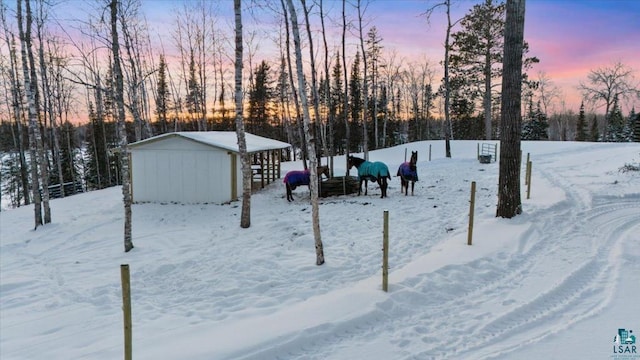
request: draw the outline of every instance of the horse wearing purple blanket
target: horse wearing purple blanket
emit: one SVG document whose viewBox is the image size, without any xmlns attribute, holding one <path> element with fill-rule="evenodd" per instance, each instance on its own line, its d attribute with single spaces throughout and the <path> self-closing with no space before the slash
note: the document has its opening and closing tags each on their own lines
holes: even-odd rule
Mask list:
<svg viewBox="0 0 640 360">
<path fill-rule="evenodd" d="M 292 190 L 294 190 L 299 186 L 309 186 L 310 182 L 310 172 L 307 168 L 307 170 L 294 170 L 287 172 L 283 180 L 284 185 L 285 183 L 287 199 L 290 202 L 294 200 L 292 194 Z M 329 166 L 317 166 L 317 173 L 320 180 L 322 173 L 328 178 L 330 177 Z"/>
<path fill-rule="evenodd" d="M 414 186 L 416 181 L 418 181 L 417 166 L 416 167 L 418 153 L 417 151 L 413 151 L 409 162 L 402 163 L 398 169 L 397 176 L 401 177 L 401 193 L 404 188 L 405 196 L 409 195 L 408 194 L 409 181 L 411 183 L 411 190 L 412 196 L 414 193 Z"/>
</svg>

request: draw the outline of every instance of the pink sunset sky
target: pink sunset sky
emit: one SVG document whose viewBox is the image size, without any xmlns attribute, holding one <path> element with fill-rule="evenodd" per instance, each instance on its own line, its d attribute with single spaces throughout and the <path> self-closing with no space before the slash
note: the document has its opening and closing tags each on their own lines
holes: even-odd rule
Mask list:
<svg viewBox="0 0 640 360">
<path fill-rule="evenodd" d="M 582 96 L 577 88 L 580 82 L 586 82 L 590 70 L 609 67 L 619 62 L 634 70 L 634 84 L 640 84 L 640 0 L 526 0 L 525 39 L 530 45 L 530 55 L 538 57 L 540 61 L 528 74 L 536 80 L 542 72 L 561 92 L 561 96 L 554 105 L 555 111 L 563 111 L 563 101 L 566 109 L 578 112 Z M 434 12 L 429 23 L 424 15 L 426 10 L 442 0 L 361 0 L 366 4 L 364 34 L 373 24 L 377 27 L 379 35 L 382 39 L 383 53 L 394 51 L 408 63 L 417 62 L 428 59 L 436 73 L 435 81 L 440 81 L 442 70 L 440 64 L 444 55 L 443 47 L 446 27 L 446 16 L 443 6 Z M 152 43 L 162 44 L 170 60 L 172 39 L 171 32 L 175 25 L 175 11 L 183 8 L 185 1 L 153 0 L 142 0 L 142 12 L 150 25 Z M 254 66 L 263 59 L 273 64 L 278 60 L 273 39 L 277 37 L 278 21 L 271 10 L 259 9 L 248 10 L 243 8 L 243 19 L 245 34 L 255 28 L 265 29 L 256 42 L 257 51 L 253 59 Z M 330 13 L 325 19 L 325 25 L 333 36 L 328 42 L 332 56 L 340 46 L 342 0 L 324 0 L 325 13 Z M 224 29 L 232 37 L 233 15 L 233 0 L 220 0 L 213 5 L 218 9 L 219 28 Z M 484 0 L 452 0 L 452 21 L 460 19 L 475 4 L 480 3 Z M 640 99 L 636 98 L 622 105 L 623 114 L 628 114 L 632 107 L 640 111 Z M 348 41 L 351 50 L 347 50 L 352 56 L 359 47 L 354 30 Z M 72 0 L 64 5 L 74 5 L 74 12 L 80 12 L 85 3 L 79 0 Z M 352 20 L 356 18 L 356 11 L 351 5 L 357 0 L 348 0 L 347 14 Z M 256 3 L 268 3 L 280 10 L 280 0 L 263 0 Z M 313 44 L 318 48 L 321 39 L 319 35 Z M 248 6 L 256 1 L 243 0 L 243 5 Z M 312 17 L 317 20 L 317 6 L 313 11 Z M 302 11 L 297 16 L 302 21 Z M 307 0 L 307 4 L 313 4 L 313 0 Z M 302 54 L 308 58 L 308 50 Z M 596 112 L 605 111 L 600 107 Z"/>
<path fill-rule="evenodd" d="M 576 89 L 580 82 L 586 82 L 590 70 L 611 66 L 619 61 L 634 70 L 636 83 L 640 83 L 640 0 L 528 0 L 526 4 L 525 39 L 530 44 L 530 54 L 539 58 L 540 62 L 528 73 L 536 79 L 541 71 L 560 89 L 567 108 L 578 112 L 582 94 Z M 424 15 L 425 10 L 441 1 L 409 0 L 378 0 L 369 2 L 365 14 L 365 34 L 370 26 L 375 25 L 382 39 L 383 51 L 395 51 L 409 62 L 427 58 L 437 71 L 441 71 L 439 63 L 445 54 L 443 48 L 446 25 L 446 16 L 442 7 L 433 14 L 429 23 Z M 177 1 L 150 0 L 144 2 L 145 13 L 152 27 L 156 24 L 161 24 L 158 28 L 160 33 L 171 22 L 172 10 L 182 3 Z M 334 23 L 341 20 L 342 0 L 324 0 L 324 7 L 330 18 L 325 18 L 325 26 L 332 27 L 337 36 L 332 42 L 338 47 L 341 24 Z M 474 5 L 483 1 L 453 0 L 452 11 L 452 21 L 459 19 Z M 228 12 L 226 23 L 233 24 L 233 3 L 229 0 L 219 3 L 220 11 Z M 633 105 L 638 110 L 640 102 L 637 98 L 623 105 L 623 112 L 628 112 Z M 250 28 L 255 16 L 244 10 L 245 27 Z M 262 42 L 259 46 L 256 58 L 261 61 L 260 50 L 270 47 Z M 355 19 L 355 10 L 347 5 L 347 12 Z M 559 103 L 557 111 L 562 109 Z M 302 20 L 302 13 L 297 15 Z"/>
</svg>

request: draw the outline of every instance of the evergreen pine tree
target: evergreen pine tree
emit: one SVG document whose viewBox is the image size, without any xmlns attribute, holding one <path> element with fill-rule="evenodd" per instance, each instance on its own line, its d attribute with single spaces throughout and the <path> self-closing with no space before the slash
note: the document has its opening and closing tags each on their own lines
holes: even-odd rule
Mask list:
<svg viewBox="0 0 640 360">
<path fill-rule="evenodd" d="M 542 112 L 540 103 L 539 101 L 535 110 L 532 109 L 532 105 L 530 102 L 530 108 L 528 116 L 528 121 L 524 122 L 522 129 L 522 140 L 548 140 L 548 129 L 549 125 L 547 120 L 547 116 Z"/>
<path fill-rule="evenodd" d="M 640 142 L 640 114 L 639 112 L 636 116 L 634 125 L 633 130 L 634 128 L 633 137 L 633 141 L 636 142 Z"/>
<path fill-rule="evenodd" d="M 361 59 L 358 51 L 352 65 L 351 76 L 349 83 L 349 91 L 350 101 L 349 100 L 350 109 L 349 107 L 351 122 L 350 136 L 351 135 L 350 149 L 361 149 L 362 132 L 362 128 L 360 123 L 361 115 L 363 109 L 362 78 L 360 72 L 360 63 Z"/>
<path fill-rule="evenodd" d="M 604 138 L 604 141 L 613 142 L 621 142 L 625 141 L 625 121 L 620 109 L 619 105 L 618 98 L 616 97 L 608 117 L 606 130 Z"/>
<path fill-rule="evenodd" d="M 600 137 L 598 128 L 598 124 L 596 115 L 594 115 L 593 120 L 591 123 L 590 135 L 589 137 L 591 142 L 596 142 L 600 140 Z"/>
<path fill-rule="evenodd" d="M 270 111 L 269 106 L 274 98 L 274 93 L 272 87 L 272 81 L 269 76 L 270 66 L 263 60 L 257 67 L 254 72 L 255 81 L 254 86 L 249 92 L 248 113 L 248 118 L 251 130 L 250 131 L 262 136 L 274 136 L 267 130 L 269 127 L 269 117 Z"/>
<path fill-rule="evenodd" d="M 63 174 L 63 178 L 59 183 L 72 182 L 75 184 L 80 184 L 81 182 L 79 178 L 79 166 L 77 162 L 77 157 L 80 152 L 79 146 L 77 144 L 75 136 L 75 126 L 67 120 L 60 128 L 60 135 L 59 137 L 61 141 L 60 148 L 61 154 L 60 158 Z"/>
<path fill-rule="evenodd" d="M 632 108 L 630 113 L 626 120 L 623 131 L 623 135 L 624 141 L 629 142 L 635 141 L 634 140 L 634 128 L 636 120 L 636 115 L 635 110 L 636 109 Z"/>
<path fill-rule="evenodd" d="M 157 87 L 156 100 L 155 98 L 157 120 L 159 124 L 159 132 L 160 134 L 168 132 L 168 114 L 170 106 L 170 95 L 167 70 L 167 64 L 164 55 L 161 55 L 158 71 Z"/>
<path fill-rule="evenodd" d="M 576 136 L 575 140 L 578 141 L 586 141 L 587 139 L 587 126 L 584 107 L 584 102 L 582 102 L 580 108 L 579 116 L 576 125 Z"/>
</svg>

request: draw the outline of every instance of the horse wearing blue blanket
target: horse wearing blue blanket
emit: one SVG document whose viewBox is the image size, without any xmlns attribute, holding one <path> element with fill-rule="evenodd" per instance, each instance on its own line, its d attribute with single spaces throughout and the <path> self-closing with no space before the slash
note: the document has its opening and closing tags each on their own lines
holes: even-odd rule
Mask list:
<svg viewBox="0 0 640 360">
<path fill-rule="evenodd" d="M 367 190 L 368 180 L 377 182 L 381 189 L 381 198 L 387 197 L 387 192 L 388 184 L 387 179 L 391 179 L 390 173 L 387 165 L 381 162 L 370 162 L 360 158 L 349 156 L 347 163 L 347 168 L 356 167 L 358 171 L 359 184 L 358 195 L 361 194 L 362 183 L 365 182 L 365 195 L 367 195 Z"/>
<path fill-rule="evenodd" d="M 402 163 L 398 169 L 397 176 L 401 177 L 401 193 L 404 188 L 405 196 L 409 195 L 408 194 L 409 181 L 411 183 L 411 190 L 412 196 L 414 193 L 414 186 L 416 181 L 418 181 L 417 166 L 416 167 L 418 153 L 417 151 L 413 152 L 412 150 L 412 154 L 409 162 Z"/>
<path fill-rule="evenodd" d="M 287 172 L 283 180 L 286 188 L 287 201 L 293 201 L 292 190 L 299 186 L 309 186 L 310 182 L 310 172 L 307 168 L 307 170 L 295 170 Z M 329 166 L 317 166 L 317 173 L 320 180 L 322 174 L 324 174 L 328 179 L 330 176 Z"/>
</svg>

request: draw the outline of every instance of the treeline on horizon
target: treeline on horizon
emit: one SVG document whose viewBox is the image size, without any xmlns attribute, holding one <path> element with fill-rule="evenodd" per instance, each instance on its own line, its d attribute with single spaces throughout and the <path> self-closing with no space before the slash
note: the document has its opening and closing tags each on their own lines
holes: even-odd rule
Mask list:
<svg viewBox="0 0 640 360">
<path fill-rule="evenodd" d="M 383 39 L 374 25 L 365 29 L 357 19 L 367 16 L 360 5 L 349 7 L 351 20 L 344 14 L 334 14 L 339 21 L 359 30 L 358 47 L 326 48 L 324 24 L 322 34 L 312 36 L 317 58 L 314 70 L 307 69 L 305 92 L 315 108 L 311 129 L 319 156 L 325 156 L 372 150 L 414 141 L 445 139 L 499 139 L 501 61 L 503 48 L 505 2 L 487 0 L 473 6 L 452 31 L 447 65 L 449 80 L 436 85 L 436 67 L 430 63 L 406 63 L 395 54 L 385 52 Z M 44 162 L 49 184 L 75 183 L 88 191 L 120 184 L 119 140 L 112 61 L 106 61 L 98 55 L 109 37 L 109 25 L 91 18 L 80 26 L 86 42 L 80 44 L 63 37 L 46 15 L 52 10 L 46 2 L 25 0 L 24 6 L 33 5 L 33 38 L 24 37 L 25 16 L 20 17 L 1 4 L 3 28 L 0 77 L 4 92 L 0 93 L 0 150 L 2 154 L 1 192 L 9 195 L 12 207 L 30 203 L 31 160 L 38 145 L 44 149 Z M 129 143 L 173 131 L 235 131 L 235 111 L 233 107 L 232 48 L 223 40 L 232 36 L 213 25 L 212 2 L 193 3 L 178 11 L 173 37 L 180 56 L 178 66 L 170 67 L 164 54 L 153 50 L 140 11 L 140 1 L 120 2 L 119 32 L 124 45 L 120 55 L 125 76 L 126 136 Z M 634 109 L 623 115 L 620 102 L 640 94 L 633 84 L 633 70 L 620 63 L 592 71 L 583 87 L 584 101 L 580 109 L 552 110 L 560 95 L 551 80 L 542 75 L 536 79 L 527 75 L 539 61 L 525 45 L 523 79 L 522 140 L 598 141 L 640 141 L 640 120 Z M 287 142 L 304 151 L 306 142 L 302 128 L 301 109 L 296 93 L 297 75 L 291 70 L 292 58 L 288 26 L 281 20 L 278 58 L 253 63 L 256 57 L 250 41 L 244 61 L 244 123 L 246 132 Z M 86 109 L 86 121 L 70 122 L 77 109 Z M 605 108 L 603 113 L 585 112 L 585 103 Z M 40 138 L 34 137 L 29 115 L 36 117 Z M 27 86 L 36 91 L 36 101 L 31 103 L 25 93 Z M 34 48 L 32 57 L 24 54 L 27 44 Z M 301 13 L 308 17 L 325 15 L 309 13 L 303 6 Z"/>
</svg>

